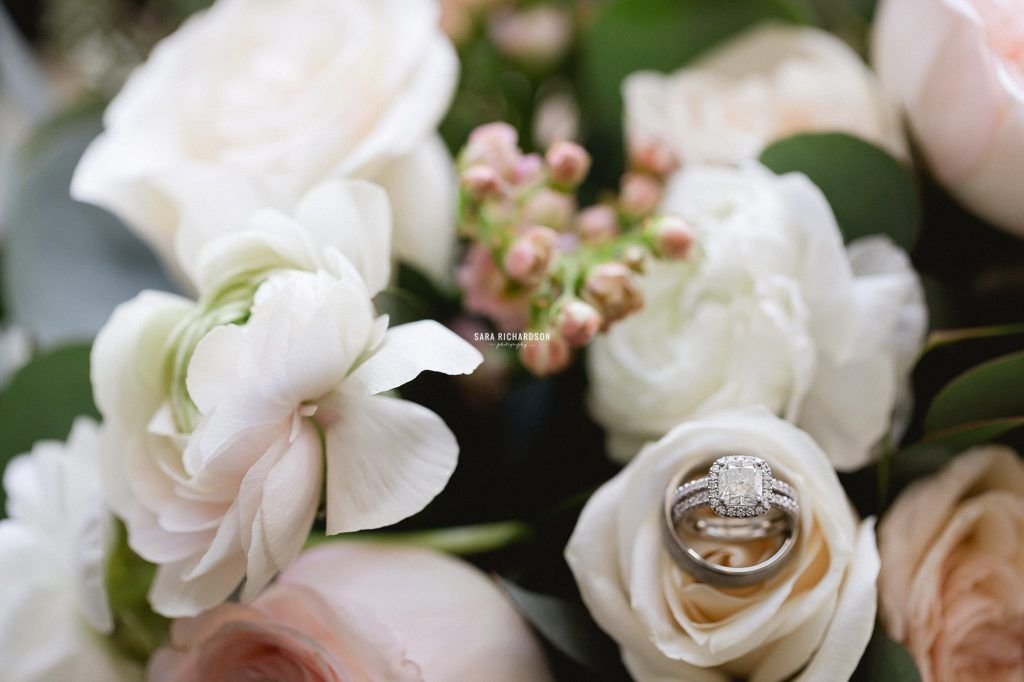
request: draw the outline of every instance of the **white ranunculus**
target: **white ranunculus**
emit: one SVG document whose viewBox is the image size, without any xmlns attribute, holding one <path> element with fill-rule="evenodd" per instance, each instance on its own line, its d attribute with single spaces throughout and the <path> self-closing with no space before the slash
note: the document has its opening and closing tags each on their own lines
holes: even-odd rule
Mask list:
<svg viewBox="0 0 1024 682">
<path fill-rule="evenodd" d="M 21 682 L 47 682 L 72 679 L 87 682 L 106 682 L 141 679 L 141 671 L 117 657 L 105 637 L 114 628 L 105 585 L 106 562 L 113 539 L 113 521 L 105 504 L 97 457 L 101 442 L 96 423 L 82 417 L 76 421 L 66 444 L 41 440 L 30 453 L 13 459 L 3 473 L 9 519 L 0 521 L 0 647 L 0 679 Z"/>
<path fill-rule="evenodd" d="M 619 460 L 629 459 L 645 441 L 657 439 L 680 422 L 726 408 L 761 405 L 810 432 L 839 470 L 851 470 L 870 462 L 875 446 L 887 435 L 925 331 L 927 315 L 920 283 L 905 253 L 883 237 L 863 238 L 845 249 L 834 217 L 822 192 L 801 174 L 776 175 L 753 162 L 741 167 L 689 167 L 670 181 L 661 211 L 685 217 L 696 234 L 694 254 L 686 263 L 654 264 L 642 280 L 646 307 L 594 341 L 588 354 L 592 414 L 609 432 L 610 451 Z"/>
<path fill-rule="evenodd" d="M 383 395 L 428 370 L 457 374 L 472 372 L 482 358 L 472 346 L 432 320 L 388 328 L 387 316 L 378 316 L 370 299 L 389 281 L 389 211 L 383 190 L 360 181 L 329 181 L 301 199 L 293 216 L 267 209 L 252 215 L 248 229 L 227 234 L 200 249 L 194 268 L 199 302 L 150 291 L 119 307 L 97 339 L 93 353 L 93 387 L 111 440 L 102 453 L 115 510 L 126 520 L 131 548 L 159 567 L 149 598 L 157 611 L 170 616 L 194 615 L 225 600 L 245 578 L 243 600 L 252 598 L 301 551 L 326 488 L 326 530 L 332 534 L 390 525 L 421 510 L 445 485 L 457 462 L 458 445 L 441 418 L 419 405 Z"/>
<path fill-rule="evenodd" d="M 155 48 L 148 61 L 134 73 L 105 114 L 106 130 L 85 154 L 71 185 L 74 197 L 112 210 L 145 237 L 176 270 L 191 268 L 197 241 L 244 222 L 253 207 L 268 206 L 287 211 L 315 184 L 328 178 L 351 177 L 369 179 L 386 186 L 397 215 L 395 254 L 440 277 L 446 274 L 454 241 L 454 168 L 435 130 L 449 104 L 457 81 L 458 63 L 454 49 L 439 27 L 439 9 L 435 0 L 220 0 L 208 11 L 199 13 Z"/>
<path fill-rule="evenodd" d="M 815 28 L 768 24 L 746 31 L 692 65 L 668 75 L 651 72 L 635 73 L 624 82 L 627 135 L 633 145 L 667 144 L 682 163 L 714 163 L 731 164 L 757 157 L 764 148 L 777 139 L 800 133 L 834 131 L 855 135 L 880 146 L 899 157 L 907 156 L 898 109 L 883 93 L 876 77 L 849 47 L 833 35 Z"/>
<path fill-rule="evenodd" d="M 849 678 L 865 649 L 874 626 L 879 562 L 872 519 L 859 525 L 835 473 L 821 448 L 804 432 L 758 407 L 718 414 L 680 426 L 644 451 L 588 501 L 565 551 L 586 606 L 601 627 L 620 645 L 624 662 L 638 682 L 678 680 L 722 682 L 741 676 L 755 682 L 776 682 L 794 677 L 800 682 L 830 682 Z M 753 453 L 771 462 L 775 475 L 789 481 L 797 490 L 802 508 L 801 541 L 783 573 L 758 586 L 728 591 L 699 582 L 677 567 L 662 546 L 658 504 L 674 474 L 726 453 Z M 734 545 L 716 560 L 746 566 L 761 559 L 748 546 Z"/>
<path fill-rule="evenodd" d="M 880 2 L 873 30 L 873 57 L 882 82 L 904 106 L 913 134 L 938 179 L 967 206 L 991 222 L 1024 238 L 1024 193 L 1020 189 L 1024 160 L 1024 0 L 887 0 Z"/>
</svg>

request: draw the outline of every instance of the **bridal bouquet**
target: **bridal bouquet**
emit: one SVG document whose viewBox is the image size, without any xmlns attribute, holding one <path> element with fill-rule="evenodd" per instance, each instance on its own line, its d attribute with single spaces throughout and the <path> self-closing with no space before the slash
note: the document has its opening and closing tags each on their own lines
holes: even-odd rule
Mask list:
<svg viewBox="0 0 1024 682">
<path fill-rule="evenodd" d="M 389 681 L 984 681 L 1024 679 L 1024 266 L 1024 1 L 1014 0 L 167 0 L 51 0 L 0 5 L 0 214 L 3 274 L 0 338 L 0 682 Z"/>
</svg>

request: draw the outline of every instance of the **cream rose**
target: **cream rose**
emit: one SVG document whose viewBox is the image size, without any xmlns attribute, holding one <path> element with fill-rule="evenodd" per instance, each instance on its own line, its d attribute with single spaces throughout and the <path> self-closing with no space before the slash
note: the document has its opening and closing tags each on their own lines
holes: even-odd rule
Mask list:
<svg viewBox="0 0 1024 682">
<path fill-rule="evenodd" d="M 281 682 L 374 682 L 383 680 L 409 682 L 461 682 L 469 680 L 544 682 L 551 679 L 542 651 L 526 625 L 498 588 L 479 571 L 459 560 L 422 549 L 342 543 L 307 551 L 276 583 L 250 605 L 225 604 L 198 618 L 174 622 L 171 645 L 156 654 L 149 668 L 152 682 L 190 682 L 194 680 L 271 679 Z"/>
<path fill-rule="evenodd" d="M 1020 178 L 1024 168 L 1024 2 L 1018 0 L 890 0 L 880 3 L 874 26 L 873 55 L 881 80 L 906 109 L 912 131 L 940 182 L 981 217 L 1024 237 L 1024 194 L 1020 190 Z"/>
<path fill-rule="evenodd" d="M 447 108 L 457 80 L 458 62 L 453 48 L 439 27 L 439 8 L 434 0 L 219 0 L 210 10 L 199 13 L 155 48 L 149 60 L 135 72 L 105 114 L 105 130 L 83 157 L 72 184 L 73 197 L 108 208 L 133 227 L 177 270 L 190 268 L 198 245 L 228 226 L 241 224 L 253 207 L 268 206 L 288 211 L 315 184 L 331 177 L 367 178 L 386 186 L 396 214 L 395 254 L 439 276 L 446 275 L 454 239 L 454 167 L 435 130 Z"/>
<path fill-rule="evenodd" d="M 251 599 L 301 552 L 325 490 L 327 532 L 332 534 L 389 525 L 419 511 L 444 487 L 456 464 L 459 445 L 439 416 L 416 404 L 383 395 L 426 370 L 468 374 L 482 361 L 478 350 L 432 320 L 388 328 L 388 316 L 378 316 L 371 299 L 388 281 L 389 212 L 384 191 L 368 183 L 332 181 L 316 188 L 299 203 L 294 217 L 270 209 L 253 214 L 247 229 L 231 232 L 201 249 L 195 268 L 199 301 L 148 291 L 117 309 L 94 343 L 92 361 L 94 394 L 105 420 L 108 442 L 101 453 L 113 506 L 127 524 L 131 548 L 159 567 L 149 597 L 156 610 L 168 616 L 191 616 L 222 602 L 245 580 L 242 599 Z"/>
<path fill-rule="evenodd" d="M 566 549 L 566 556 L 586 605 L 600 626 L 620 645 L 624 662 L 638 682 L 672 680 L 723 682 L 737 676 L 756 682 L 770 682 L 794 678 L 803 682 L 847 679 L 856 667 L 874 627 L 878 561 L 871 519 L 859 525 L 828 458 L 807 434 L 759 407 L 721 413 L 681 425 L 650 446 L 588 500 Z M 801 540 L 791 562 L 778 576 L 759 586 L 729 591 L 698 582 L 677 567 L 662 546 L 658 506 L 673 475 L 724 453 L 755 453 L 769 461 L 775 473 L 796 487 L 802 509 Z M 753 563 L 760 559 L 743 545 L 734 545 L 718 559 L 736 565 Z"/>
<path fill-rule="evenodd" d="M 731 164 L 757 157 L 764 148 L 777 139 L 803 132 L 837 131 L 855 135 L 880 146 L 899 158 L 907 155 L 898 110 L 883 92 L 875 76 L 852 50 L 834 35 L 813 28 L 769 24 L 754 28 L 734 38 L 694 64 L 669 75 L 650 72 L 635 73 L 624 82 L 627 137 L 634 148 L 665 144 L 682 163 L 712 163 Z"/>
<path fill-rule="evenodd" d="M 777 175 L 751 162 L 740 168 L 690 166 L 670 181 L 661 211 L 686 218 L 696 235 L 694 253 L 686 263 L 653 264 L 642 281 L 645 307 L 594 341 L 588 355 L 592 415 L 608 430 L 610 451 L 619 460 L 629 459 L 645 441 L 657 439 L 680 422 L 726 408 L 761 404 L 811 433 L 838 470 L 851 470 L 870 462 L 875 446 L 886 436 L 927 326 L 921 285 L 906 255 L 883 236 L 860 239 L 845 249 L 832 211 L 821 192 L 802 174 Z"/>
<path fill-rule="evenodd" d="M 113 538 L 113 521 L 105 504 L 97 458 L 100 446 L 98 427 L 89 419 L 77 419 L 66 443 L 42 441 L 29 454 L 14 458 L 3 472 L 9 518 L 0 522 L 0 649 L 0 677 L 19 682 L 47 682 L 72 679 L 87 682 L 112 682 L 141 679 L 141 671 L 117 657 L 105 637 L 114 627 L 105 584 L 106 563 Z"/>
<path fill-rule="evenodd" d="M 984 446 L 964 453 L 934 477 L 916 482 L 898 497 L 878 528 L 882 569 L 879 584 L 883 619 L 890 634 L 908 647 L 925 682 L 953 682 L 961 680 L 1009 681 L 1024 679 L 1024 465 L 1017 454 L 1002 446 Z"/>
</svg>

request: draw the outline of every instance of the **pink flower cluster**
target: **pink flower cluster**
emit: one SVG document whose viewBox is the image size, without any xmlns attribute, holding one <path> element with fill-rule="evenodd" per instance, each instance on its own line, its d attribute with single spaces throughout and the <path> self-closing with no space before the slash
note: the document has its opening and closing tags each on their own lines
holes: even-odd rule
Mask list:
<svg viewBox="0 0 1024 682">
<path fill-rule="evenodd" d="M 672 170 L 672 163 L 639 164 L 624 176 L 618 194 L 579 211 L 575 193 L 589 172 L 591 160 L 586 150 L 572 142 L 560 141 L 551 145 L 543 156 L 521 151 L 516 130 L 506 123 L 491 123 L 475 129 L 460 155 L 460 234 L 470 242 L 458 279 L 466 309 L 489 319 L 502 332 L 526 330 L 548 333 L 549 340 L 523 346 L 519 355 L 527 369 L 540 377 L 561 371 L 573 361 L 573 350 L 588 345 L 596 335 L 643 307 L 643 295 L 637 279 L 649 257 L 683 261 L 691 254 L 694 238 L 691 228 L 680 217 L 655 215 L 661 199 L 664 175 Z"/>
</svg>

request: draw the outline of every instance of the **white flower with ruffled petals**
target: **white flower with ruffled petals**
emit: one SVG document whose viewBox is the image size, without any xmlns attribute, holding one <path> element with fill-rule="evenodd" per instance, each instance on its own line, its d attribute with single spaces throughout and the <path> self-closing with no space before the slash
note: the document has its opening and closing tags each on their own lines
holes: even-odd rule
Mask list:
<svg viewBox="0 0 1024 682">
<path fill-rule="evenodd" d="M 248 218 L 251 209 L 267 206 L 287 211 L 317 183 L 333 178 L 364 178 L 385 186 L 396 212 L 395 254 L 440 278 L 446 275 L 454 244 L 455 173 L 452 160 L 436 131 L 456 88 L 459 65 L 455 50 L 440 28 L 440 10 L 435 0 L 219 0 L 208 10 L 199 12 L 155 47 L 147 62 L 136 70 L 104 114 L 105 129 L 82 158 L 71 187 L 74 197 L 112 210 L 150 243 L 173 268 L 191 276 L 197 251 L 204 243 Z"/>
<path fill-rule="evenodd" d="M 901 411 L 909 400 L 908 376 L 923 342 L 927 318 L 920 282 L 906 254 L 885 237 L 874 236 L 856 240 L 845 249 L 833 212 L 819 189 L 801 174 L 776 175 L 754 162 L 741 167 L 692 166 L 670 180 L 661 211 L 685 217 L 696 234 L 694 254 L 686 263 L 653 264 L 642 279 L 645 307 L 594 341 L 588 354 L 592 414 L 609 432 L 609 448 L 616 459 L 627 460 L 647 441 L 656 440 L 678 424 L 722 409 L 761 405 L 810 432 L 840 471 L 852 470 L 869 463 L 886 435 L 900 429 Z"/>
<path fill-rule="evenodd" d="M 483 359 L 473 347 L 433 320 L 390 327 L 371 302 L 389 279 L 389 211 L 384 191 L 368 183 L 332 181 L 314 189 L 299 203 L 293 216 L 267 209 L 253 215 L 246 229 L 231 232 L 202 249 L 194 265 L 199 302 L 149 291 L 120 307 L 98 337 L 93 354 L 93 384 L 112 439 L 104 457 L 116 511 L 126 519 L 132 549 L 160 566 L 149 598 L 159 612 L 173 616 L 194 615 L 223 601 L 245 580 L 242 599 L 251 599 L 301 552 L 325 490 L 327 532 L 333 534 L 390 525 L 419 511 L 444 487 L 456 464 L 458 449 L 454 436 L 436 414 L 416 404 L 384 395 L 426 370 L 456 374 L 471 373 Z"/>
<path fill-rule="evenodd" d="M 45 682 L 74 679 L 84 682 L 112 682 L 141 679 L 141 671 L 115 654 L 111 643 L 104 638 L 115 628 L 105 585 L 107 560 L 114 538 L 114 523 L 105 502 L 98 462 L 100 436 L 96 424 L 87 418 L 77 419 L 66 443 L 40 441 L 29 454 L 12 459 L 3 472 L 9 518 L 0 522 L 0 674 L 5 679 L 20 682 Z"/>
</svg>

